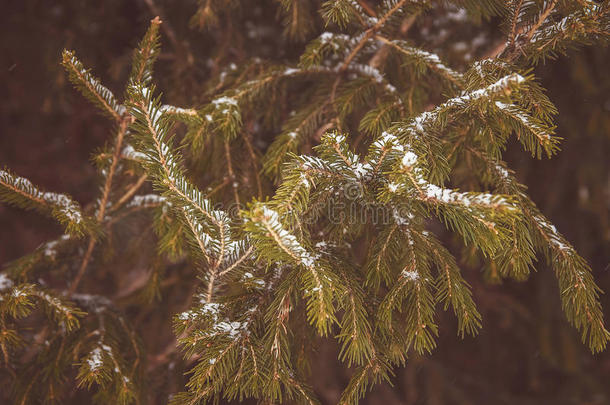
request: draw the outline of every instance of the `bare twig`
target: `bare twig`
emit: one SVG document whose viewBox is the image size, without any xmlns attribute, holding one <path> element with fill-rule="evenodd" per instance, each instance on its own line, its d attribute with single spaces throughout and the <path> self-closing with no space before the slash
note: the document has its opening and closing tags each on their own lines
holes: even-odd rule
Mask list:
<svg viewBox="0 0 610 405">
<path fill-rule="evenodd" d="M 151 11 L 151 13 L 157 16 L 161 16 L 161 18 L 164 22 L 161 26 L 177 53 L 184 55 L 188 65 L 194 65 L 194 57 L 190 49 L 190 46 L 185 42 L 180 42 L 174 30 L 169 22 L 163 16 L 163 14 L 160 9 L 155 3 L 154 0 L 143 0 Z"/>
<path fill-rule="evenodd" d="M 120 122 L 113 152 L 112 161 L 107 174 L 99 204 L 98 211 L 96 217 L 97 222 L 101 224 L 104 219 L 115 172 L 119 161 L 121 157 L 121 151 L 122 145 L 128 126 L 131 121 L 131 116 L 124 116 Z M 73 281 L 68 291 L 68 295 L 72 295 L 76 290 L 85 272 L 92 255 L 96 242 L 96 235 L 91 235 L 86 251 L 76 276 Z"/>
<path fill-rule="evenodd" d="M 110 211 L 115 211 L 119 208 L 133 196 L 147 179 L 148 178 L 147 174 L 144 174 L 138 178 L 137 182 L 130 187 L 119 199 L 113 206 Z"/>
</svg>

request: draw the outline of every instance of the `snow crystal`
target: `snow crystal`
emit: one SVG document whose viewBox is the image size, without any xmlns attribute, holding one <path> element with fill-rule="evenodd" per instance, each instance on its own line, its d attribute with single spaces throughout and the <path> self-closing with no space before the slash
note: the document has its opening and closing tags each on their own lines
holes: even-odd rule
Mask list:
<svg viewBox="0 0 610 405">
<path fill-rule="evenodd" d="M 169 204 L 166 198 L 162 196 L 154 194 L 147 194 L 145 195 L 140 195 L 134 196 L 132 200 L 128 205 L 128 207 L 140 207 L 150 205 L 154 205 Z"/>
<path fill-rule="evenodd" d="M 349 65 L 349 69 L 359 73 L 364 76 L 370 77 L 377 83 L 381 84 L 385 81 L 383 74 L 377 69 L 369 65 L 359 64 L 353 63 Z M 396 93 L 396 88 L 391 84 L 386 82 L 385 87 L 387 91 L 391 93 Z"/>
<path fill-rule="evenodd" d="M 44 192 L 46 193 L 42 193 L 41 198 L 51 204 L 58 206 L 59 210 L 70 220 L 79 224 L 82 220 L 82 216 L 80 211 L 74 201 L 73 202 L 70 198 L 63 194 L 59 194 L 48 192 Z"/>
<path fill-rule="evenodd" d="M 404 271 L 403 269 L 402 276 L 405 278 L 411 281 L 416 281 L 419 279 L 419 275 L 416 271 L 412 271 L 408 270 L 405 269 Z"/>
<path fill-rule="evenodd" d="M 262 288 L 265 286 L 265 281 L 260 279 L 254 279 L 254 277 L 252 274 L 252 273 L 247 272 L 245 273 L 244 274 L 244 279 L 253 283 L 259 287 Z"/>
<path fill-rule="evenodd" d="M 411 151 L 407 151 L 403 157 L 402 159 L 402 163 L 403 167 L 410 167 L 416 164 L 417 162 L 417 155 Z"/>
<path fill-rule="evenodd" d="M 69 297 L 72 299 L 83 305 L 85 307 L 92 310 L 93 312 L 98 313 L 111 306 L 112 302 L 107 298 L 103 296 L 87 294 L 74 293 Z"/>
<path fill-rule="evenodd" d="M 191 109 L 186 109 L 169 105 L 162 105 L 160 109 L 163 113 L 178 114 L 182 114 L 187 115 L 194 116 L 198 115 L 196 111 Z"/>
<path fill-rule="evenodd" d="M 331 41 L 333 39 L 334 35 L 334 34 L 329 32 L 325 32 L 321 34 L 319 38 L 322 43 L 327 43 Z"/>
<path fill-rule="evenodd" d="M 305 173 L 301 173 L 300 176 L 300 181 L 303 186 L 307 188 L 311 187 L 310 186 L 310 184 Z"/>
<path fill-rule="evenodd" d="M 563 238 L 557 231 L 556 227 L 552 224 L 545 220 L 545 218 L 540 216 L 533 217 L 538 223 L 549 235 L 550 243 L 559 249 L 563 251 L 572 251 L 573 249 L 567 244 Z"/>
<path fill-rule="evenodd" d="M 496 164 L 496 169 L 503 178 L 507 178 L 509 177 L 509 173 L 508 172 L 505 168 L 498 164 Z"/>
<path fill-rule="evenodd" d="M 10 279 L 8 277 L 5 273 L 0 273 L 0 291 L 10 288 L 14 285 L 13 281 Z"/>
<path fill-rule="evenodd" d="M 194 313 L 191 311 L 185 311 L 178 315 L 178 318 L 183 321 L 186 321 L 193 318 L 194 317 Z"/>
<path fill-rule="evenodd" d="M 368 17 L 367 15 L 366 20 L 367 25 L 371 27 L 375 25 L 379 22 L 378 18 L 369 16 Z"/>
<path fill-rule="evenodd" d="M 45 257 L 49 257 L 53 259 L 55 258 L 56 252 L 55 248 L 59 242 L 60 241 L 54 240 L 56 241 L 51 241 L 45 244 L 44 247 L 44 255 Z"/>
<path fill-rule="evenodd" d="M 286 68 L 284 71 L 284 75 L 289 76 L 287 75 L 292 75 L 300 72 L 301 71 L 300 69 L 290 68 Z"/>
<path fill-rule="evenodd" d="M 512 74 L 504 77 L 489 86 L 467 93 L 463 93 L 461 96 L 450 99 L 436 108 L 432 111 L 427 111 L 422 113 L 413 119 L 409 129 L 413 136 L 423 133 L 426 125 L 437 120 L 439 112 L 449 108 L 460 107 L 464 107 L 470 102 L 499 93 L 503 91 L 512 84 L 519 84 L 525 80 L 520 74 Z"/>
<path fill-rule="evenodd" d="M 398 187 L 399 187 L 398 184 L 394 183 L 390 183 L 388 186 L 389 190 L 393 193 L 397 191 Z"/>
<path fill-rule="evenodd" d="M 422 59 L 425 63 L 429 64 L 432 68 L 443 73 L 448 76 L 454 79 L 461 79 L 462 75 L 442 63 L 438 55 L 420 49 L 407 46 L 401 44 L 401 47 L 415 56 Z M 457 48 L 459 43 L 454 45 L 454 49 L 458 50 Z M 461 43 L 465 46 L 467 44 Z"/>
<path fill-rule="evenodd" d="M 230 337 L 235 338 L 243 329 L 244 325 L 240 322 L 227 322 L 223 321 L 215 325 L 215 329 L 220 332 L 229 334 Z"/>
<path fill-rule="evenodd" d="M 350 6 L 354 9 L 360 14 L 362 14 L 364 10 L 363 9 L 359 2 L 356 0 L 349 0 Z"/>
<path fill-rule="evenodd" d="M 312 267 L 315 263 L 315 259 L 309 255 L 304 255 L 301 259 L 301 263 L 307 267 Z"/>
<path fill-rule="evenodd" d="M 367 163 L 363 164 L 363 163 L 358 162 L 353 166 L 353 171 L 356 177 L 358 178 L 362 178 L 368 175 L 372 169 L 372 167 Z"/>
<path fill-rule="evenodd" d="M 122 151 L 122 156 L 125 158 L 133 160 L 143 160 L 147 158 L 147 156 L 143 153 L 137 151 L 130 145 L 126 145 Z"/>
<path fill-rule="evenodd" d="M 205 314 L 210 314 L 214 316 L 215 317 L 217 316 L 220 309 L 220 304 L 216 303 L 205 303 L 201 309 L 202 313 Z"/>
<path fill-rule="evenodd" d="M 143 87 L 141 91 L 144 98 L 149 98 L 149 97 L 151 93 L 149 88 L 147 87 Z"/>
<path fill-rule="evenodd" d="M 426 195 L 430 198 L 441 200 L 445 202 L 451 202 L 451 193 L 448 189 L 443 189 L 433 184 L 427 184 L 425 188 Z"/>
<path fill-rule="evenodd" d="M 457 22 L 463 22 L 467 21 L 468 14 L 467 13 L 466 9 L 460 8 L 456 10 L 450 10 L 447 14 L 447 19 Z"/>
<path fill-rule="evenodd" d="M 417 132 L 422 133 L 424 133 L 424 129 L 423 124 L 426 118 L 428 118 L 429 115 L 425 113 L 415 118 L 414 122 Z"/>
<path fill-rule="evenodd" d="M 226 105 L 237 106 L 238 104 L 236 100 L 232 98 L 224 96 L 219 98 L 212 101 L 212 102 L 215 106 L 217 108 L 222 105 Z"/>
<path fill-rule="evenodd" d="M 386 143 L 390 143 L 395 144 L 393 143 L 398 143 L 398 140 L 395 135 L 392 134 L 385 131 L 383 131 L 380 138 L 381 142 Z"/>
<path fill-rule="evenodd" d="M 330 135 L 329 133 L 329 138 L 336 144 L 340 144 L 344 143 L 346 139 L 344 134 L 331 133 Z"/>
<path fill-rule="evenodd" d="M 372 146 L 378 150 L 387 149 L 394 150 L 400 152 L 404 152 L 404 147 L 393 134 L 392 134 L 385 131 L 373 142 Z"/>
<path fill-rule="evenodd" d="M 102 352 L 101 348 L 97 347 L 96 347 L 91 354 L 91 355 L 87 361 L 90 370 L 93 372 L 97 371 L 102 365 L 103 364 L 102 357 Z"/>
<path fill-rule="evenodd" d="M 407 225 L 409 222 L 409 220 L 401 216 L 399 211 L 396 209 L 394 209 L 393 212 L 393 216 L 395 221 L 397 225 Z M 409 218 L 412 218 L 412 216 L 410 213 Z"/>
</svg>

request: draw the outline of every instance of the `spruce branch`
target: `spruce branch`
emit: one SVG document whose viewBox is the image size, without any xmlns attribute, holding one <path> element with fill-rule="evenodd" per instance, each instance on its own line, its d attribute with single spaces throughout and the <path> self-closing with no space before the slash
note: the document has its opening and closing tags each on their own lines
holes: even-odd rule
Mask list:
<svg viewBox="0 0 610 405">
<path fill-rule="evenodd" d="M 88 99 L 94 104 L 98 106 L 102 111 L 117 123 L 121 121 L 122 117 L 125 112 L 125 108 L 117 102 L 114 96 L 110 90 L 102 85 L 82 64 L 76 57 L 73 51 L 64 50 L 62 54 L 62 64 L 66 70 L 73 85 Z"/>
<path fill-rule="evenodd" d="M 356 404 L 376 383 L 389 382 L 395 369 L 404 365 L 410 351 L 427 354 L 436 348 L 443 311 L 452 310 L 459 336 L 478 334 L 482 321 L 466 273 L 471 261 L 480 261 L 498 276 L 524 280 L 535 267 L 537 253 L 543 254 L 557 277 L 563 310 L 593 353 L 604 349 L 610 336 L 604 325 L 599 289 L 586 262 L 533 203 L 505 161 L 504 151 L 512 132 L 532 156 L 553 155 L 560 145 L 552 119 L 557 112 L 528 66 L 574 45 L 607 38 L 608 7 L 585 0 L 572 4 L 556 1 L 459 1 L 458 7 L 402 0 L 388 0 L 377 5 L 361 0 L 324 1 L 319 10 L 335 32 L 316 32 L 314 2 L 281 0 L 276 5 L 286 40 L 313 38 L 298 57 L 298 47 L 284 49 L 284 39 L 263 38 L 257 25 L 240 32 L 242 3 L 200 0 L 192 23 L 204 28 L 226 23 L 227 29 L 207 33 L 222 45 L 210 60 L 210 77 L 197 88 L 196 104 L 164 104 L 153 79 L 153 66 L 160 52 L 160 28 L 177 51 L 194 64 L 193 54 L 170 26 L 155 18 L 135 51 L 123 105 L 67 50 L 62 61 L 76 87 L 113 121 L 113 146 L 96 155 L 102 181 L 92 218 L 84 217 L 76 203 L 63 194 L 48 193 L 6 170 L 0 171 L 0 200 L 52 215 L 66 226 L 68 234 L 45 243 L 0 273 L 0 352 L 17 386 L 14 401 L 61 400 L 62 386 L 96 387 L 99 402 L 127 404 L 144 402 L 143 349 L 129 321 L 170 313 L 175 336 L 147 364 L 156 372 L 187 367 L 188 383 L 170 402 L 175 405 L 253 399 L 262 402 L 318 403 L 308 369 L 312 343 L 330 337 L 338 339 L 338 360 L 355 369 L 339 403 Z M 428 34 L 431 26 L 452 35 L 490 17 L 504 20 L 506 42 L 494 49 L 494 58 L 470 62 L 482 37 L 471 37 L 472 50 L 445 46 Z M 103 280 L 99 289 L 109 288 L 125 269 L 136 280 L 107 297 L 74 292 L 81 286 Z M 40 287 L 46 281 L 77 269 L 68 291 Z M 270 44 L 279 50 L 267 60 L 243 61 Z M 36 321 L 39 307 L 49 322 L 34 334 L 24 329 Z M 423 29 L 408 42 L 400 39 L 419 20 Z M 137 295 L 151 305 L 162 299 L 163 311 L 134 304 Z M 73 385 L 64 384 L 71 364 L 79 368 Z M 185 296 L 176 303 L 164 298 L 178 291 Z M 116 271 L 97 274 L 89 270 L 116 267 Z M 466 254 L 453 255 L 461 241 Z M 145 0 L 150 9 L 159 14 L 154 1 Z M 84 233 L 89 237 L 84 245 L 75 236 Z M 245 208 L 240 206 L 254 195 L 258 197 Z M 247 49 L 255 40 L 266 46 Z"/>
<path fill-rule="evenodd" d="M 417 62 L 427 66 L 449 81 L 458 88 L 463 88 L 464 84 L 464 79 L 461 73 L 454 70 L 441 61 L 438 55 L 419 49 L 407 45 L 405 41 L 395 40 L 390 40 L 377 34 L 375 38 L 385 44 Z"/>
<path fill-rule="evenodd" d="M 546 20 L 551 14 L 555 8 L 557 4 L 558 0 L 552 0 L 547 6 L 545 1 L 545 7 L 535 23 L 528 29 L 526 34 L 525 34 L 527 41 L 530 41 L 533 36 L 540 27 Z"/>
<path fill-rule="evenodd" d="M 401 0 L 393 4 L 391 8 L 377 21 L 375 25 L 365 31 L 363 36 L 342 63 L 339 71 L 343 72 L 347 69 L 349 65 L 358 53 L 371 38 L 384 26 L 385 22 L 405 4 L 408 0 Z"/>
<path fill-rule="evenodd" d="M 66 231 L 76 236 L 82 235 L 91 231 L 91 225 L 89 219 L 85 217 L 81 211 L 80 205 L 70 197 L 64 194 L 59 194 L 45 191 L 38 188 L 27 179 L 16 175 L 6 169 L 0 171 L 0 200 L 9 204 L 28 210 L 32 209 L 55 218 L 60 223 L 65 227 Z"/>
</svg>

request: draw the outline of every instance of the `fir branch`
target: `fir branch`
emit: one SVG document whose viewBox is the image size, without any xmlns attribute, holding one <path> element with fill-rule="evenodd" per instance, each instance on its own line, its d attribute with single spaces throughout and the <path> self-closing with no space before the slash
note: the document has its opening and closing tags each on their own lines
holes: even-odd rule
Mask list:
<svg viewBox="0 0 610 405">
<path fill-rule="evenodd" d="M 419 49 L 408 46 L 404 41 L 394 40 L 392 41 L 382 36 L 378 35 L 375 37 L 380 41 L 410 58 L 424 64 L 437 73 L 448 80 L 458 88 L 462 88 L 464 84 L 464 77 L 458 72 L 452 69 L 442 62 L 439 57 L 435 54 Z"/>
<path fill-rule="evenodd" d="M 254 245 L 260 255 L 270 261 L 278 260 L 287 261 L 304 268 L 308 271 L 302 275 L 306 290 L 306 296 L 310 299 L 308 303 L 308 313 L 311 321 L 316 324 L 320 334 L 326 334 L 330 323 L 334 321 L 332 301 L 334 297 L 332 291 L 328 272 L 319 262 L 319 257 L 314 255 L 302 246 L 295 236 L 286 231 L 280 221 L 278 213 L 261 204 L 254 206 L 245 216 L 246 221 L 246 229 L 253 240 Z"/>
<path fill-rule="evenodd" d="M 174 313 L 175 341 L 151 361 L 151 369 L 169 362 L 181 347 L 191 374 L 184 392 L 173 396 L 173 404 L 255 399 L 260 402 L 318 403 L 313 390 L 307 384 L 307 347 L 317 335 L 338 338 L 338 360 L 356 368 L 339 402 L 354 405 L 375 384 L 389 380 L 395 366 L 403 365 L 409 351 L 432 352 L 439 332 L 437 304 L 457 317 L 457 333 L 475 335 L 481 327 L 481 316 L 456 258 L 431 231 L 436 216 L 450 233 L 461 237 L 470 252 L 461 259 L 480 259 L 500 276 L 524 280 L 532 269 L 538 252 L 544 253 L 558 280 L 563 311 L 593 352 L 602 351 L 610 338 L 603 321 L 598 289 L 588 265 L 531 201 L 501 155 L 512 132 L 534 156 L 551 155 L 559 148 L 552 119 L 557 111 L 526 66 L 578 43 L 607 38 L 607 6 L 584 1 L 569 5 L 556 1 L 460 1 L 458 7 L 434 7 L 428 2 L 386 1 L 373 8 L 365 0 L 324 1 L 321 5 L 322 17 L 339 32 L 314 34 L 314 2 L 282 0 L 277 4 L 285 35 L 295 40 L 314 36 L 296 61 L 294 50 L 281 49 L 271 58 L 289 58 L 284 66 L 257 59 L 243 66 L 251 40 L 262 41 L 257 30 L 209 33 L 226 39 L 210 64 L 211 80 L 202 84 L 198 107 L 162 104 L 152 80 L 153 65 L 159 54 L 159 28 L 164 29 L 177 51 L 193 66 L 192 54 L 171 28 L 155 17 L 135 53 L 126 93 L 127 109 L 67 50 L 62 61 L 76 87 L 115 122 L 114 146 L 96 155 L 104 180 L 90 220 L 67 195 L 47 193 L 7 171 L 0 171 L 0 199 L 23 208 L 38 210 L 58 218 L 72 234 L 89 233 L 88 245 L 69 235 L 45 243 L 0 274 L 0 350 L 10 375 L 17 380 L 15 401 L 59 400 L 69 364 L 78 362 L 77 387 L 99 386 L 95 397 L 103 403 L 141 403 L 142 350 L 126 319 L 134 316 L 131 293 L 162 298 L 171 291 L 184 291 L 185 299 L 161 312 Z M 493 49 L 498 59 L 477 61 L 462 73 L 448 66 L 439 55 L 468 58 L 477 52 L 475 36 L 467 56 L 456 46 L 448 52 L 427 33 L 430 25 L 448 32 L 500 14 L 505 16 L 506 41 Z M 130 298 L 125 314 L 110 298 L 74 294 L 89 267 L 106 268 L 105 263 L 125 263 L 108 280 L 128 267 L 137 280 L 113 295 L 113 300 Z M 239 1 L 201 0 L 192 22 L 206 28 L 225 21 L 228 28 L 241 24 Z M 421 48 L 400 40 L 423 9 L 431 8 L 434 24 L 422 19 Z M 54 292 L 38 285 L 51 277 L 76 268 L 76 276 L 68 291 Z M 36 334 L 21 330 L 36 319 L 22 319 L 41 308 L 51 323 Z M 259 199 L 237 213 L 220 207 L 215 201 L 240 205 L 255 188 Z M 22 374 L 42 363 L 47 364 L 24 379 Z M 96 229 L 107 231 L 107 243 L 103 245 Z M 274 185 L 260 176 L 258 170 L 273 176 Z M 90 311 L 86 316 L 67 299 Z M 152 0 L 145 0 L 151 10 L 158 10 Z M 155 215 L 138 215 L 151 208 Z M 192 149 L 185 160 L 183 147 Z M 144 190 L 149 179 L 154 190 Z M 422 49 L 439 49 L 438 55 Z"/>
<path fill-rule="evenodd" d="M 375 25 L 365 31 L 365 33 L 357 44 L 352 50 L 342 63 L 339 71 L 344 72 L 358 53 L 364 46 L 368 40 L 374 36 L 384 25 L 386 21 L 404 5 L 408 0 L 399 0 L 379 19 Z"/>
<path fill-rule="evenodd" d="M 557 4 L 558 0 L 551 0 L 550 4 L 547 5 L 540 15 L 537 20 L 532 27 L 530 27 L 525 35 L 527 40 L 529 42 L 538 29 L 546 20 L 551 14 L 555 8 Z"/>
<path fill-rule="evenodd" d="M 159 53 L 160 46 L 159 41 L 159 27 L 162 22 L 157 15 L 151 22 L 150 26 L 134 53 L 132 64 L 132 69 L 129 80 L 131 84 L 141 83 L 147 86 L 152 81 L 153 65 Z"/>
<path fill-rule="evenodd" d="M 543 149 L 549 157 L 558 150 L 558 139 L 552 135 L 553 127 L 549 128 L 544 125 L 541 121 L 531 116 L 517 106 L 503 103 L 496 100 L 495 105 L 500 111 L 508 116 L 513 120 L 517 122 L 519 130 L 517 138 L 525 145 L 526 149 L 531 151 L 532 155 L 536 155 L 540 159 Z M 527 134 L 530 134 L 534 137 L 527 137 Z"/>
<path fill-rule="evenodd" d="M 7 203 L 26 210 L 32 209 L 47 215 L 51 216 L 64 226 L 67 231 L 76 236 L 81 235 L 90 231 L 90 226 L 89 221 L 82 213 L 79 204 L 70 197 L 64 194 L 60 194 L 44 191 L 32 184 L 28 179 L 16 175 L 6 170 L 0 170 L 0 200 Z"/>
<path fill-rule="evenodd" d="M 517 27 L 519 20 L 521 16 L 522 7 L 525 0 L 512 0 L 510 4 L 510 11 L 512 15 L 511 20 L 510 27 L 510 31 L 508 35 L 508 39 L 507 41 L 509 46 L 513 46 L 517 35 Z"/>
<path fill-rule="evenodd" d="M 88 99 L 102 110 L 102 112 L 112 118 L 115 122 L 119 123 L 122 117 L 125 112 L 125 108 L 117 102 L 111 91 L 105 87 L 85 68 L 72 51 L 64 50 L 62 54 L 62 64 L 68 73 L 70 80 L 77 89 Z"/>
</svg>

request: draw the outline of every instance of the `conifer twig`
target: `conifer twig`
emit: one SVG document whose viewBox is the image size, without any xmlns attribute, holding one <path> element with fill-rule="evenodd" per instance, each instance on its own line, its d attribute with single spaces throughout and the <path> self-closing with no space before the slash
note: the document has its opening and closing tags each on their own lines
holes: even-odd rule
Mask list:
<svg viewBox="0 0 610 405">
<path fill-rule="evenodd" d="M 227 168 L 229 176 L 232 182 L 232 186 L 235 202 L 237 207 L 241 206 L 240 202 L 238 190 L 238 183 L 235 181 L 237 180 L 235 174 L 233 170 L 232 160 L 229 142 L 228 140 L 225 140 L 224 143 L 225 156 L 227 164 Z"/>
<path fill-rule="evenodd" d="M 185 55 L 186 56 L 186 60 L 189 65 L 193 65 L 194 61 L 194 57 L 187 42 L 179 42 L 177 35 L 174 30 L 169 23 L 166 18 L 161 18 L 163 21 L 162 27 L 173 46 L 176 51 Z M 147 5 L 151 11 L 153 15 L 157 16 L 156 19 L 159 19 L 159 17 L 163 17 L 163 13 L 161 11 L 157 6 L 153 0 L 144 0 Z"/>
<path fill-rule="evenodd" d="M 554 9 L 558 1 L 559 0 L 552 0 L 548 7 L 544 10 L 536 22 L 528 31 L 526 35 L 527 42 L 528 40 L 529 42 L 535 33 L 546 20 L 551 13 Z"/>
<path fill-rule="evenodd" d="M 407 2 L 407 0 L 400 0 L 384 15 L 380 18 L 378 22 L 372 27 L 366 30 L 362 38 L 348 55 L 342 63 L 342 64 L 338 72 L 342 73 L 346 71 L 349 65 L 366 43 L 370 39 L 374 36 L 374 34 L 382 28 L 387 20 Z"/>
<path fill-rule="evenodd" d="M 508 35 L 508 41 L 509 45 L 513 45 L 515 41 L 517 34 L 517 26 L 521 9 L 523 5 L 523 0 L 513 0 L 514 6 L 514 12 L 513 16 L 511 20 L 511 26 L 510 31 Z"/>
<path fill-rule="evenodd" d="M 388 55 L 388 50 L 391 45 L 391 41 L 388 40 L 379 35 L 376 35 L 376 38 L 381 39 L 381 38 L 385 39 L 384 44 L 374 55 L 369 61 L 369 65 L 374 68 L 377 68 L 383 64 Z M 405 19 L 401 25 L 399 32 L 402 36 L 406 35 L 409 30 L 415 22 L 418 15 L 418 13 L 414 13 Z"/>
<path fill-rule="evenodd" d="M 131 116 L 125 115 L 120 121 L 114 148 L 111 165 L 108 170 L 102 192 L 96 217 L 98 224 L 100 224 L 104 221 L 107 204 L 108 204 L 113 181 L 116 169 L 121 156 L 122 146 L 123 140 L 128 126 L 131 121 Z M 68 295 L 72 295 L 77 289 L 85 272 L 92 255 L 96 242 L 97 238 L 93 234 L 89 240 L 87 248 L 78 271 L 68 291 Z"/>
<path fill-rule="evenodd" d="M 263 198 L 263 194 L 261 181 L 258 167 L 257 166 L 257 160 L 252 143 L 250 131 L 244 131 L 244 140 L 249 156 L 251 160 L 251 164 L 257 186 L 258 196 L 259 201 Z"/>
<path fill-rule="evenodd" d="M 527 27 L 523 26 L 514 32 L 517 23 L 515 18 L 511 24 L 511 35 L 510 40 L 501 42 L 484 55 L 482 59 L 501 57 L 505 50 L 510 46 L 515 46 L 515 39 L 524 33 Z M 552 0 L 551 4 L 544 10 L 534 25 L 526 32 L 526 42 L 530 40 L 552 12 L 556 5 L 558 0 Z M 516 58 L 518 54 L 517 49 L 514 49 L 512 53 L 506 58 L 510 61 Z"/>
<path fill-rule="evenodd" d="M 138 190 L 144 183 L 148 179 L 148 175 L 146 174 L 141 175 L 135 183 L 129 187 L 129 188 L 117 201 L 111 208 L 111 211 L 115 211 L 128 201 Z"/>
</svg>

